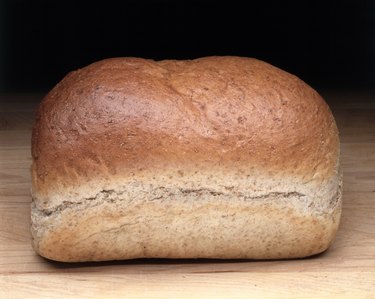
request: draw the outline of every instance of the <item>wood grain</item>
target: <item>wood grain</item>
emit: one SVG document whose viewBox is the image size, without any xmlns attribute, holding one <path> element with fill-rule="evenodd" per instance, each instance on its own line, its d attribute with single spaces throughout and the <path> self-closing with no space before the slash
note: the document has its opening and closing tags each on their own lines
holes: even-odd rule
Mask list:
<svg viewBox="0 0 375 299">
<path fill-rule="evenodd" d="M 153 298 L 229 298 L 375 298 L 375 101 L 369 95 L 359 94 L 332 94 L 324 95 L 329 102 L 338 124 L 341 138 L 342 162 L 344 173 L 344 201 L 342 222 L 334 244 L 327 252 L 312 258 L 297 260 L 271 261 L 195 260 L 165 260 L 161 259 L 106 262 L 98 263 L 66 264 L 48 261 L 36 255 L 31 247 L 29 227 L 30 223 L 30 179 L 29 170 L 31 162 L 30 149 L 31 129 L 35 111 L 40 95 L 25 95 L 2 95 L 0 110 L 0 298 L 106 298 L 110 297 Z"/>
</svg>

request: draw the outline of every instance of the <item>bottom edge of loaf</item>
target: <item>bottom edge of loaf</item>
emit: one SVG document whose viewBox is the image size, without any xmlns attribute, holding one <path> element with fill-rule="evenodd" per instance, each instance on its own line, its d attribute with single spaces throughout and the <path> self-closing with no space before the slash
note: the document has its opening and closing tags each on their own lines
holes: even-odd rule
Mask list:
<svg viewBox="0 0 375 299">
<path fill-rule="evenodd" d="M 273 194 L 266 198 L 249 200 L 233 196 L 229 198 L 210 192 L 186 192 L 177 196 L 159 196 L 150 200 L 132 200 L 128 198 L 122 198 L 113 190 L 100 198 L 77 203 L 68 202 L 52 211 L 40 210 L 34 201 L 32 205 L 32 226 L 33 248 L 42 256 L 55 261 L 72 262 L 121 260 L 145 258 L 195 259 L 199 258 L 220 259 L 281 259 L 300 258 L 318 254 L 326 250 L 333 240 L 338 228 L 341 212 L 341 186 L 333 199 L 329 199 L 335 204 L 328 212 L 320 213 L 304 207 L 299 194 Z"/>
</svg>

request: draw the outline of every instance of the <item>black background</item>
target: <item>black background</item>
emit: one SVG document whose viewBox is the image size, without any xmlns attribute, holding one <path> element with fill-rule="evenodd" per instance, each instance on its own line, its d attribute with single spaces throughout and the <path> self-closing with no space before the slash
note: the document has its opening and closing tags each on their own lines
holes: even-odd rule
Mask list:
<svg viewBox="0 0 375 299">
<path fill-rule="evenodd" d="M 375 1 L 206 1 L 141 1 L 42 1 L 0 0 L 0 19 L 1 23 L 0 40 L 0 92 L 44 92 L 50 89 L 70 71 L 104 58 L 119 56 L 133 56 L 157 59 L 175 58 L 184 59 L 210 55 L 234 55 L 255 57 L 269 62 L 298 76 L 317 89 L 352 90 L 371 90 L 375 84 Z"/>
</svg>

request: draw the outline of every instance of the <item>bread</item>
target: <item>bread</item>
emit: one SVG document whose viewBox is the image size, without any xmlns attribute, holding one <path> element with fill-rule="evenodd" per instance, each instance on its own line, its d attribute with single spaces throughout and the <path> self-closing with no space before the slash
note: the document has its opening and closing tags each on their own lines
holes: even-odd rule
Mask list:
<svg viewBox="0 0 375 299">
<path fill-rule="evenodd" d="M 341 183 L 338 130 L 329 108 L 319 94 L 296 77 L 257 59 L 234 57 L 207 57 L 185 61 L 169 60 L 157 61 L 135 58 L 118 58 L 103 60 L 68 74 L 40 103 L 32 137 L 32 240 L 35 251 L 49 259 L 67 262 L 112 260 L 142 258 L 186 258 L 261 259 L 299 258 L 323 252 L 329 247 L 338 228 L 341 210 Z"/>
</svg>

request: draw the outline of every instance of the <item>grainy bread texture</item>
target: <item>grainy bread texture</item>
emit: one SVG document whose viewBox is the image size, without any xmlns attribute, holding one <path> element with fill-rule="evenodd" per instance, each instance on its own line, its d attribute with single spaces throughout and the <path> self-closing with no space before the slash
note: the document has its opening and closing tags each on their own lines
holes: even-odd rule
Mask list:
<svg viewBox="0 0 375 299">
<path fill-rule="evenodd" d="M 208 57 L 200 59 L 183 61 L 170 60 L 156 61 L 135 58 L 115 58 L 101 61 L 69 74 L 43 99 L 38 111 L 32 138 L 32 228 L 33 246 L 40 255 L 58 261 L 96 261 L 153 257 L 176 258 L 235 258 L 270 259 L 303 257 L 319 253 L 328 248 L 338 228 L 341 210 L 341 178 L 339 168 L 339 141 L 337 127 L 328 106 L 316 92 L 298 78 L 259 60 L 239 57 Z"/>
</svg>

